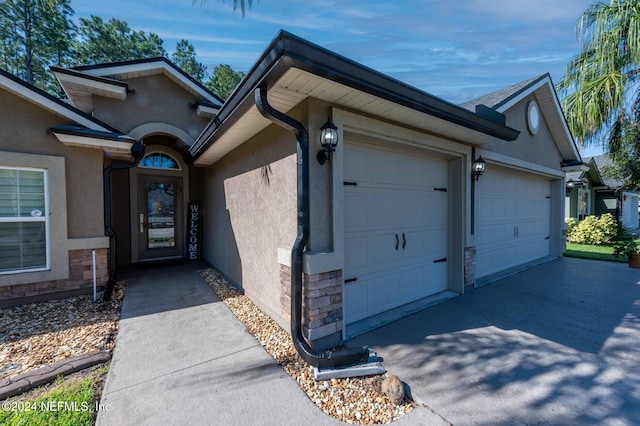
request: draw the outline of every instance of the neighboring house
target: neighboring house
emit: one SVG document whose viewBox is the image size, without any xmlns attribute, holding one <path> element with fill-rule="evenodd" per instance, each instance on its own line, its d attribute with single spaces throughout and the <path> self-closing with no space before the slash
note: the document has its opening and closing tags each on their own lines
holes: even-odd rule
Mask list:
<svg viewBox="0 0 640 426">
<path fill-rule="evenodd" d="M 631 229 L 638 229 L 638 216 L 639 196 L 637 192 L 629 191 L 624 189 L 624 182 L 618 179 L 606 178 L 602 173 L 603 168 L 607 166 L 610 161 L 607 155 L 583 158 L 587 165 L 589 170 L 567 173 L 567 185 L 565 203 L 565 216 L 579 221 L 590 215 L 600 216 L 605 213 L 609 213 L 624 225 Z"/>
<path fill-rule="evenodd" d="M 460 294 L 507 271 L 561 256 L 563 250 L 565 173 L 582 169 L 582 160 L 568 130 L 550 76 L 543 75 L 458 107 L 290 34 L 281 31 L 223 105 L 163 59 L 54 71 L 74 106 L 65 108 L 85 117 L 78 109 L 94 116 L 88 124 L 74 119 L 33 121 L 29 114 L 12 117 L 2 150 L 20 151 L 27 142 L 15 138 L 14 128 L 32 127 L 48 149 L 61 143 L 43 131 L 50 127 L 61 142 L 73 136 L 79 149 L 97 156 L 90 168 L 100 177 L 104 166 L 112 166 L 107 215 L 101 214 L 101 183 L 67 177 L 67 192 L 91 193 L 95 200 L 67 206 L 74 216 L 91 207 L 91 235 L 107 246 L 100 225 L 112 219 L 117 241 L 116 257 L 119 265 L 186 258 L 187 202 L 202 201 L 202 257 L 226 276 L 281 325 L 288 327 L 291 304 L 290 281 L 303 280 L 302 328 L 305 339 L 316 349 L 328 348 L 357 333 L 403 315 L 438 298 Z M 79 148 L 107 133 L 145 141 L 147 158 L 137 165 L 109 159 L 106 148 Z M 336 125 L 339 142 L 329 162 L 319 163 L 320 129 L 328 118 Z M 471 167 L 480 156 L 486 161 L 486 172 L 475 182 Z M 30 275 L 26 270 L 0 275 L 4 286 Z M 91 128 L 96 119 L 115 127 Z M 32 109 L 44 109 L 32 102 L 22 102 Z M 304 254 L 295 249 L 307 239 Z M 67 173 L 77 168 L 67 160 Z"/>
</svg>

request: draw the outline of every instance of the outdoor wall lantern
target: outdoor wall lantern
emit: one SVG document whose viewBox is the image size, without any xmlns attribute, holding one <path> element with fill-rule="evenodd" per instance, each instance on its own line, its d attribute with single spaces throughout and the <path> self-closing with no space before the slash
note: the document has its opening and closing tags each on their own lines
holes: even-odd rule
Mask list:
<svg viewBox="0 0 640 426">
<path fill-rule="evenodd" d="M 571 190 L 576 187 L 581 187 L 583 186 L 583 182 L 581 181 L 574 181 L 573 179 L 569 179 L 566 184 L 568 190 Z"/>
<path fill-rule="evenodd" d="M 327 161 L 331 161 L 332 152 L 334 152 L 338 142 L 338 136 L 337 127 L 328 119 L 326 123 L 322 125 L 320 129 L 321 133 L 321 138 L 320 142 L 323 149 L 318 152 L 317 157 L 318 162 L 322 165 Z"/>
<path fill-rule="evenodd" d="M 473 162 L 472 170 L 473 174 L 472 179 L 476 181 L 477 182 L 478 181 L 480 176 L 484 173 L 486 164 L 485 160 L 480 156 Z"/>
</svg>

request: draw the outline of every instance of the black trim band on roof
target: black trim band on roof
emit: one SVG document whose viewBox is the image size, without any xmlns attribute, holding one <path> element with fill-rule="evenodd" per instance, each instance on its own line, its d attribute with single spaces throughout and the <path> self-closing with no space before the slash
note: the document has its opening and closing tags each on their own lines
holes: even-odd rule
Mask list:
<svg viewBox="0 0 640 426">
<path fill-rule="evenodd" d="M 92 65 L 78 66 L 70 68 L 77 71 L 85 71 L 103 69 L 108 70 L 109 68 L 113 68 L 132 65 L 144 64 L 158 62 L 163 62 L 194 84 L 209 94 L 215 99 L 219 101 L 222 106 L 224 100 L 219 97 L 208 89 L 208 88 L 165 57 L 154 57 L 150 58 L 146 58 L 134 60 Z"/>
<path fill-rule="evenodd" d="M 128 88 L 128 84 L 119 80 L 87 74 L 73 69 L 68 69 L 52 66 L 51 65 L 50 70 L 55 73 L 55 72 L 77 77 L 89 80 L 117 86 L 121 87 Z"/>
<path fill-rule="evenodd" d="M 218 115 L 221 124 L 211 123 L 205 128 L 198 141 L 190 150 L 195 159 L 213 144 L 212 137 L 218 130 L 224 131 L 230 124 L 226 122 L 232 115 L 243 114 L 252 106 L 252 93 L 260 85 L 272 86 L 289 68 L 297 68 L 327 79 L 450 122 L 503 140 L 515 140 L 520 132 L 504 125 L 478 115 L 473 112 L 422 91 L 291 34 L 281 30 L 222 107 Z"/>
<path fill-rule="evenodd" d="M 0 75 L 9 79 L 23 87 L 26 90 L 28 90 L 53 102 L 64 109 L 70 112 L 78 115 L 102 127 L 112 131 L 115 133 L 122 133 L 113 127 L 85 113 L 66 102 L 53 96 L 41 89 L 31 84 L 30 84 L 0 68 Z M 74 119 L 68 118 L 72 121 Z"/>
<path fill-rule="evenodd" d="M 89 137 L 96 139 L 110 140 L 114 141 L 123 142 L 135 143 L 136 140 L 127 135 L 120 133 L 111 133 L 98 131 L 79 126 L 58 126 L 54 127 L 47 128 L 47 133 L 58 133 L 70 135 Z"/>
</svg>

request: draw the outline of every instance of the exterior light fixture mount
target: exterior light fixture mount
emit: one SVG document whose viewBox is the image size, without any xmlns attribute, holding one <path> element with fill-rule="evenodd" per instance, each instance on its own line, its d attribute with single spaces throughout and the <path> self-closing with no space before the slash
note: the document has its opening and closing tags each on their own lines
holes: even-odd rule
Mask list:
<svg viewBox="0 0 640 426">
<path fill-rule="evenodd" d="M 583 186 L 583 182 L 581 181 L 574 181 L 573 179 L 569 179 L 566 184 L 567 189 L 570 190 L 574 189 L 576 187 L 581 187 Z"/>
<path fill-rule="evenodd" d="M 472 171 L 472 179 L 477 182 L 478 181 L 480 176 L 484 173 L 486 164 L 485 160 L 480 156 L 473 162 Z"/>
<path fill-rule="evenodd" d="M 326 123 L 322 125 L 320 129 L 321 133 L 320 141 L 322 148 L 317 154 L 317 158 L 318 162 L 322 165 L 326 162 L 330 162 L 332 154 L 335 150 L 338 143 L 338 136 L 337 127 L 328 119 Z"/>
</svg>

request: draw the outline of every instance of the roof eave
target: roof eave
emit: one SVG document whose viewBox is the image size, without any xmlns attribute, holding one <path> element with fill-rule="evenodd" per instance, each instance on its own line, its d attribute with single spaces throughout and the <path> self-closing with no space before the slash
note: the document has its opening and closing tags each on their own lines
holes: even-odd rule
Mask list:
<svg viewBox="0 0 640 426">
<path fill-rule="evenodd" d="M 205 129 L 189 151 L 196 160 L 214 143 L 214 135 L 222 132 L 254 105 L 253 94 L 256 88 L 262 85 L 270 87 L 290 68 L 296 68 L 398 104 L 487 135 L 494 138 L 510 141 L 518 137 L 519 131 L 495 122 L 408 85 L 283 31 L 281 31 L 223 105 L 216 118 Z"/>
<path fill-rule="evenodd" d="M 62 143 L 67 146 L 76 146 L 86 148 L 100 149 L 108 156 L 114 158 L 130 158 L 130 152 L 132 144 L 136 142 L 134 139 L 126 135 L 118 134 L 97 134 L 86 131 L 69 129 L 64 126 L 48 128 L 48 132 L 52 134 Z"/>
<path fill-rule="evenodd" d="M 164 57 L 159 57 L 155 58 L 150 58 L 105 64 L 74 67 L 73 69 L 90 75 L 99 76 L 110 76 L 124 74 L 134 75 L 137 73 L 153 70 L 164 73 L 179 82 L 185 88 L 195 95 L 210 102 L 215 105 L 222 105 L 223 101 L 214 94 L 203 85 L 174 64 Z"/>
<path fill-rule="evenodd" d="M 82 91 L 92 95 L 99 95 L 122 100 L 126 99 L 128 91 L 128 84 L 117 80 L 86 74 L 78 71 L 59 68 L 51 66 L 51 70 L 69 97 L 69 86 L 80 86 Z"/>
</svg>

